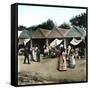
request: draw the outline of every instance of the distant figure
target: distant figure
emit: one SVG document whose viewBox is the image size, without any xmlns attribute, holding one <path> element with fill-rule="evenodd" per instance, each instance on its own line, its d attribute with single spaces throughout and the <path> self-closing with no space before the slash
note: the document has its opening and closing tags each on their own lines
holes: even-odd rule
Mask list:
<svg viewBox="0 0 90 90">
<path fill-rule="evenodd" d="M 49 50 L 47 46 L 45 50 L 44 48 L 44 55 L 42 56 L 47 57 L 49 56 Z"/>
<path fill-rule="evenodd" d="M 60 50 L 58 60 L 58 70 L 61 71 L 66 71 L 67 69 L 66 58 L 65 49 L 63 45 L 61 43 Z"/>
<path fill-rule="evenodd" d="M 36 47 L 36 52 L 37 62 L 40 62 L 40 51 L 38 47 Z"/>
<path fill-rule="evenodd" d="M 28 47 L 25 46 L 24 51 L 24 56 L 25 56 L 24 60 L 24 64 L 26 64 L 26 59 L 28 62 L 28 64 L 30 64 L 29 59 L 29 51 Z"/>
<path fill-rule="evenodd" d="M 72 47 L 70 55 L 70 63 L 69 61 L 70 66 L 68 67 L 72 68 L 75 68 L 76 63 L 75 62 L 75 51 Z"/>
<path fill-rule="evenodd" d="M 79 59 L 79 48 L 76 48 L 75 51 L 75 59 Z"/>
<path fill-rule="evenodd" d="M 71 50 L 71 46 L 69 45 L 68 44 L 68 49 L 67 54 L 69 55 Z"/>
<path fill-rule="evenodd" d="M 43 48 L 43 55 L 45 58 L 45 53 L 46 45 L 44 45 Z"/>
<path fill-rule="evenodd" d="M 71 47 L 72 46 L 68 45 L 67 52 L 67 57 L 68 65 L 70 68 L 70 57 L 71 51 Z"/>
<path fill-rule="evenodd" d="M 34 46 L 32 49 L 32 57 L 33 61 L 37 61 L 36 54 L 36 48 Z"/>
</svg>

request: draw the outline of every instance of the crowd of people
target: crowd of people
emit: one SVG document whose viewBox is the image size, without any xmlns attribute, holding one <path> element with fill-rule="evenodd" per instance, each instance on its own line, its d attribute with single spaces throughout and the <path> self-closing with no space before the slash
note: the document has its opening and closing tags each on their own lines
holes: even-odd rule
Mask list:
<svg viewBox="0 0 90 90">
<path fill-rule="evenodd" d="M 30 63 L 29 55 L 31 55 L 31 60 L 35 62 L 40 62 L 40 51 L 38 47 L 39 46 L 32 47 L 30 50 L 26 45 L 24 48 L 24 63 L 25 65 L 27 61 L 29 65 Z"/>
<path fill-rule="evenodd" d="M 78 49 L 74 50 L 76 49 L 72 49 L 74 48 L 69 45 L 68 45 L 67 49 L 65 49 L 63 44 L 61 44 L 58 49 L 53 49 L 57 51 L 56 54 L 57 59 L 58 57 L 58 64 L 57 69 L 60 71 L 66 71 L 68 66 L 70 68 L 75 68 L 76 62 L 75 64 L 76 56 L 78 56 Z M 38 46 L 38 45 L 33 46 L 35 47 L 29 48 L 26 46 L 24 46 L 24 62 L 22 63 L 26 64 L 28 62 L 29 65 L 31 60 L 35 62 L 40 62 L 40 50 Z M 51 48 L 47 49 L 44 49 L 43 57 L 44 56 L 45 58 L 45 53 L 47 53 L 47 55 L 51 55 L 52 54 L 51 49 Z M 29 58 L 29 55 L 31 55 L 31 58 Z"/>
<path fill-rule="evenodd" d="M 70 68 L 75 68 L 76 63 L 75 62 L 75 50 L 69 45 L 68 44 L 67 53 L 63 45 L 61 45 L 60 48 L 60 52 L 58 58 L 59 56 L 58 61 L 58 68 L 56 68 L 60 71 L 66 71 L 68 66 Z"/>
</svg>

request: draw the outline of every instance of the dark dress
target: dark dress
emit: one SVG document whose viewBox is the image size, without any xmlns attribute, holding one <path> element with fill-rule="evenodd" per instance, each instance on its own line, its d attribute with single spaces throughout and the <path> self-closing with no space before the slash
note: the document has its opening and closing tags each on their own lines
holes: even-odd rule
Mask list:
<svg viewBox="0 0 90 90">
<path fill-rule="evenodd" d="M 60 48 L 60 51 L 58 59 L 58 68 L 56 68 L 60 71 L 66 71 L 67 70 L 66 57 L 65 50 L 62 46 L 62 48 Z"/>
<path fill-rule="evenodd" d="M 40 51 L 41 50 L 37 49 L 37 55 L 36 53 L 37 57 L 37 62 L 40 62 Z"/>
</svg>

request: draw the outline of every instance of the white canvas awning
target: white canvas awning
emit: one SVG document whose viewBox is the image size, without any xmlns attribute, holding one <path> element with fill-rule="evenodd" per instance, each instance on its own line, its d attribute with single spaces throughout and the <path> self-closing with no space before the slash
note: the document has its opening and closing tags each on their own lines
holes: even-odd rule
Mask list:
<svg viewBox="0 0 90 90">
<path fill-rule="evenodd" d="M 70 44 L 75 45 L 77 45 L 82 42 L 82 39 L 78 40 L 74 38 L 73 38 L 70 43 Z"/>
<path fill-rule="evenodd" d="M 22 32 L 23 31 L 18 31 L 18 39 L 19 37 Z"/>
<path fill-rule="evenodd" d="M 50 47 L 51 45 L 53 47 L 58 45 L 62 43 L 61 42 L 64 40 L 55 39 L 50 43 Z"/>
<path fill-rule="evenodd" d="M 23 42 L 26 46 L 26 43 L 31 39 L 19 39 L 18 45 L 23 44 Z"/>
<path fill-rule="evenodd" d="M 24 44 L 25 44 L 31 39 L 24 39 Z"/>
</svg>

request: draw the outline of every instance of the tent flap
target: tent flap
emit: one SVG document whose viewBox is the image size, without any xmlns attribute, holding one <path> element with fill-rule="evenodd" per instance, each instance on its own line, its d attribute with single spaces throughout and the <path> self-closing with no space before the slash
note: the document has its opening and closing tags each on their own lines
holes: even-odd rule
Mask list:
<svg viewBox="0 0 90 90">
<path fill-rule="evenodd" d="M 50 43 L 50 46 L 54 47 L 52 46 L 56 46 L 60 44 L 62 44 L 60 43 L 64 40 L 55 39 Z"/>
<path fill-rule="evenodd" d="M 82 39 L 78 40 L 74 38 L 73 38 L 70 43 L 70 44 L 75 45 L 79 45 L 77 44 L 81 43 L 82 40 L 80 40 Z"/>
<path fill-rule="evenodd" d="M 22 32 L 23 31 L 18 31 L 18 39 L 19 37 Z"/>
</svg>

